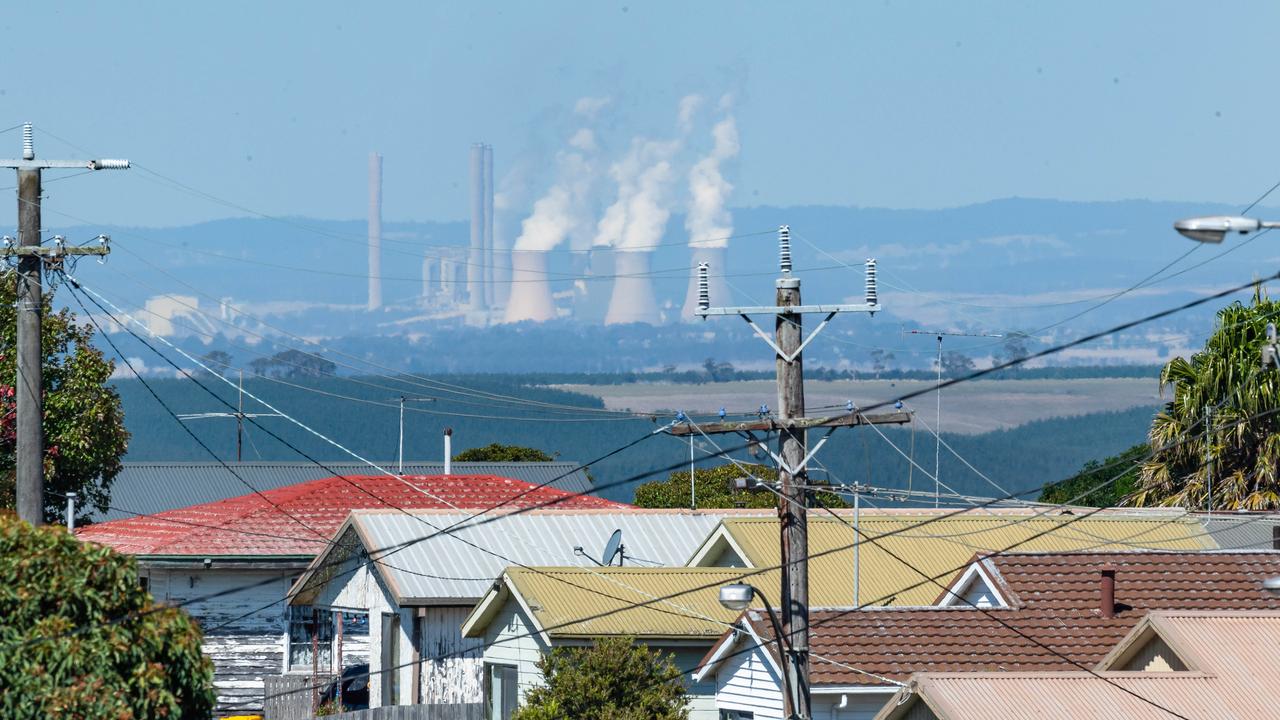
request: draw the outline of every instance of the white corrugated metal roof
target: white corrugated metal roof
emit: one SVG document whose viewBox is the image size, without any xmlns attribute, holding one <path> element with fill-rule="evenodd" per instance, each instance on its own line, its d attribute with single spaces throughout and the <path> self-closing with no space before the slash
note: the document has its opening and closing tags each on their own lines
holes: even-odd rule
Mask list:
<svg viewBox="0 0 1280 720">
<path fill-rule="evenodd" d="M 601 559 L 605 544 L 615 529 L 621 529 L 627 565 L 642 567 L 682 566 L 691 552 L 726 516 L 740 512 L 661 510 L 607 511 L 571 511 L 541 510 L 508 515 L 484 524 L 464 523 L 469 516 L 459 513 L 421 512 L 410 515 L 392 511 L 353 511 L 350 521 L 371 554 L 380 560 L 376 567 L 401 605 L 471 602 L 481 597 L 508 565 L 519 564 L 531 566 L 592 566 Z M 429 538 L 382 557 L 377 550 L 396 547 L 422 537 Z M 432 536 L 436 529 L 463 523 L 447 535 Z M 318 557 L 313 565 L 334 562 L 329 552 Z M 582 547 L 582 554 L 575 553 L 575 546 Z"/>
</svg>

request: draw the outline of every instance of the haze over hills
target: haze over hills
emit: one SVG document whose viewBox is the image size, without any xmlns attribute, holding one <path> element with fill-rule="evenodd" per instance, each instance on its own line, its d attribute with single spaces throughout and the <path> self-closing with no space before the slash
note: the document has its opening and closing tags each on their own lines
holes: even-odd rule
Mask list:
<svg viewBox="0 0 1280 720">
<path fill-rule="evenodd" d="M 433 344 L 447 342 L 455 352 L 471 342 L 485 359 L 458 369 L 506 372 L 537 370 L 596 371 L 689 366 L 709 357 L 747 367 L 768 366 L 768 358 L 741 323 L 718 320 L 678 323 L 689 279 L 691 261 L 682 217 L 673 215 L 649 263 L 661 326 L 599 326 L 614 277 L 590 267 L 599 254 L 562 249 L 548 253 L 547 282 L 560 317 L 549 322 L 494 326 L 481 333 L 474 316 L 423 306 L 423 257 L 455 254 L 469 242 L 466 222 L 387 222 L 383 224 L 383 309 L 366 311 L 367 246 L 365 221 L 240 218 L 174 228 L 86 228 L 65 230 L 70 238 L 106 230 L 113 236 L 112 272 L 82 272 L 82 279 L 130 310 L 145 308 L 138 317 L 195 348 L 269 348 L 258 336 L 279 337 L 273 326 L 359 354 L 376 353 L 391 367 L 448 371 L 449 367 L 425 361 Z M 796 266 L 807 300 L 861 302 L 864 258 L 879 259 L 882 314 L 841 318 L 807 356 L 828 367 L 865 368 L 875 347 L 894 352 L 893 367 L 929 368 L 935 349 L 929 339 L 902 335 L 905 328 L 1031 333 L 1033 346 L 1065 339 L 1185 301 L 1196 294 L 1271 272 L 1277 256 L 1268 239 L 1232 238 L 1221 247 L 1197 247 L 1169 229 L 1177 217 L 1239 211 L 1222 205 L 1138 201 L 1096 202 L 1008 199 L 951 209 L 901 210 L 817 206 L 735 208 L 724 271 L 732 297 L 712 298 L 713 304 L 763 304 L 771 301 L 778 224 L 791 225 Z M 1156 363 L 1200 344 L 1215 308 L 1206 306 L 1127 333 L 1117 339 L 1054 359 L 1059 363 Z M 964 351 L 980 363 L 998 349 L 999 341 L 959 337 L 947 348 Z M 1147 287 L 1109 299 L 1184 255 Z M 517 219 L 500 217 L 497 232 L 510 232 Z M 531 359 L 540 355 L 557 358 L 550 364 Z M 630 342 L 648 352 L 628 353 Z M 1260 217 L 1278 214 L 1258 207 Z"/>
</svg>

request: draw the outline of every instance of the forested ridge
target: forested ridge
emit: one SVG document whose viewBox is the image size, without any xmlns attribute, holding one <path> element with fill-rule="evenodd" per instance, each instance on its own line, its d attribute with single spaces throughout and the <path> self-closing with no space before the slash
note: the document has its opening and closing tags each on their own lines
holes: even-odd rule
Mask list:
<svg viewBox="0 0 1280 720">
<path fill-rule="evenodd" d="M 357 453 L 381 462 L 394 462 L 398 444 L 398 395 L 434 396 L 435 400 L 407 403 L 405 429 L 405 457 L 410 460 L 440 460 L 443 430 L 452 428 L 454 453 L 495 442 L 539 448 L 564 460 L 586 462 L 650 433 L 671 418 L 601 419 L 592 413 L 513 404 L 492 395 L 512 396 L 543 403 L 602 409 L 599 398 L 542 387 L 548 377 L 494 376 L 441 376 L 452 388 L 399 385 L 389 378 L 300 378 L 283 381 L 261 378 L 246 379 L 245 388 Z M 1115 454 L 1144 439 L 1155 408 L 1036 421 L 1016 428 L 972 436 L 944 434 L 942 438 L 975 467 L 1005 489 L 1037 496 L 1040 484 L 1070 477 L 1087 461 Z M 935 442 L 925 430 L 906 427 L 883 427 L 884 439 L 871 428 L 837 431 L 810 468 L 812 478 L 932 491 L 934 483 L 889 444 L 889 440 L 932 474 Z M 207 461 L 212 460 L 135 378 L 115 381 L 124 404 L 126 424 L 132 435 L 126 461 Z M 609 485 L 632 477 L 635 481 L 602 491 L 607 497 L 630 501 L 635 485 L 675 469 L 688 470 L 688 440 L 659 435 L 590 468 L 597 485 Z M 247 424 L 244 460 L 306 460 L 269 435 L 268 430 L 320 461 L 352 460 L 349 455 L 282 418 L 264 417 Z M 148 379 L 148 383 L 175 413 L 227 412 L 228 408 L 187 379 Z M 227 461 L 235 459 L 235 422 L 230 417 L 188 421 L 187 426 Z M 993 495 L 996 490 L 943 448 L 941 480 L 962 494 Z M 201 382 L 233 407 L 237 391 L 212 377 Z M 695 449 L 701 466 L 722 462 L 705 456 L 716 449 L 704 440 Z M 716 440 L 722 448 L 741 448 L 741 439 L 722 435 Z M 267 411 L 246 397 L 245 412 Z M 733 454 L 744 461 L 750 457 L 741 449 Z"/>
</svg>

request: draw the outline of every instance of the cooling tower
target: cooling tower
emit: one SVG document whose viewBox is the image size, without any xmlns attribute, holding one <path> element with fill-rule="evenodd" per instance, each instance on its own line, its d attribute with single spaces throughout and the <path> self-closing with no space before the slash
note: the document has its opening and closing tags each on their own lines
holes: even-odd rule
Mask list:
<svg viewBox="0 0 1280 720">
<path fill-rule="evenodd" d="M 376 310 L 382 306 L 381 269 L 381 248 L 382 156 L 373 151 L 369 156 L 368 177 L 369 196 L 368 219 L 368 295 L 367 306 L 368 310 Z"/>
<path fill-rule="evenodd" d="M 484 242 L 484 145 L 480 143 L 471 145 L 470 162 L 471 215 L 470 224 L 470 251 L 468 259 L 467 280 L 468 304 L 473 309 L 483 309 L 485 297 L 484 285 L 486 258 Z"/>
<path fill-rule="evenodd" d="M 706 262 L 709 266 L 709 286 L 711 305 L 732 305 L 727 284 L 723 276 L 726 268 L 726 247 L 709 248 L 691 247 L 691 275 L 687 293 L 680 319 L 687 322 L 701 319 L 693 313 L 697 309 L 698 293 L 697 267 L 700 262 Z"/>
<path fill-rule="evenodd" d="M 528 320 L 536 322 L 544 322 L 553 319 L 555 315 L 551 292 L 547 277 L 547 252 L 512 251 L 511 255 L 512 263 L 512 287 L 504 321 L 510 323 Z"/>
<path fill-rule="evenodd" d="M 485 303 L 487 307 L 493 307 L 496 302 L 496 286 L 494 234 L 493 177 L 493 151 L 492 146 L 485 144 L 483 150 L 482 185 L 482 225 L 484 256 L 484 282 Z"/>
<path fill-rule="evenodd" d="M 614 253 L 615 275 L 613 291 L 605 318 L 605 325 L 633 323 L 659 324 L 660 318 L 650 276 L 650 252 L 640 251 L 617 251 Z"/>
</svg>

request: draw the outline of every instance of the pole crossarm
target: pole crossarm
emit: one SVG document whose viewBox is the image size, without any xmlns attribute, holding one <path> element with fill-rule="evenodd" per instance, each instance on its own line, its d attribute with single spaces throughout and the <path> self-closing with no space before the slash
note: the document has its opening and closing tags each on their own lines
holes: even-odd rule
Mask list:
<svg viewBox="0 0 1280 720">
<path fill-rule="evenodd" d="M 90 170 L 129 169 L 131 165 L 127 159 L 64 160 L 53 160 L 37 159 L 30 160 L 18 159 L 0 159 L 0 168 L 23 169 L 86 169 Z"/>
<path fill-rule="evenodd" d="M 701 433 L 712 434 L 739 433 L 755 431 L 775 431 L 784 429 L 799 430 L 823 427 L 851 427 L 863 425 L 896 424 L 906 424 L 911 422 L 911 412 L 894 412 L 890 413 L 870 414 L 854 413 L 828 417 L 782 419 L 770 418 L 738 422 L 717 422 L 700 424 L 696 426 L 689 424 L 674 425 L 664 431 L 674 436 L 696 435 Z"/>
<path fill-rule="evenodd" d="M 45 258 L 53 258 L 63 256 L 87 256 L 92 255 L 105 256 L 110 254 L 110 248 L 101 246 L 73 247 L 34 246 L 12 246 L 0 249 L 0 257 L 16 257 L 35 256 Z"/>
<path fill-rule="evenodd" d="M 878 304 L 867 304 L 832 304 L 781 306 L 708 307 L 696 309 L 693 314 L 700 317 L 736 315 L 763 314 L 808 314 L 854 312 L 865 312 L 872 313 L 879 312 L 882 307 Z"/>
</svg>

